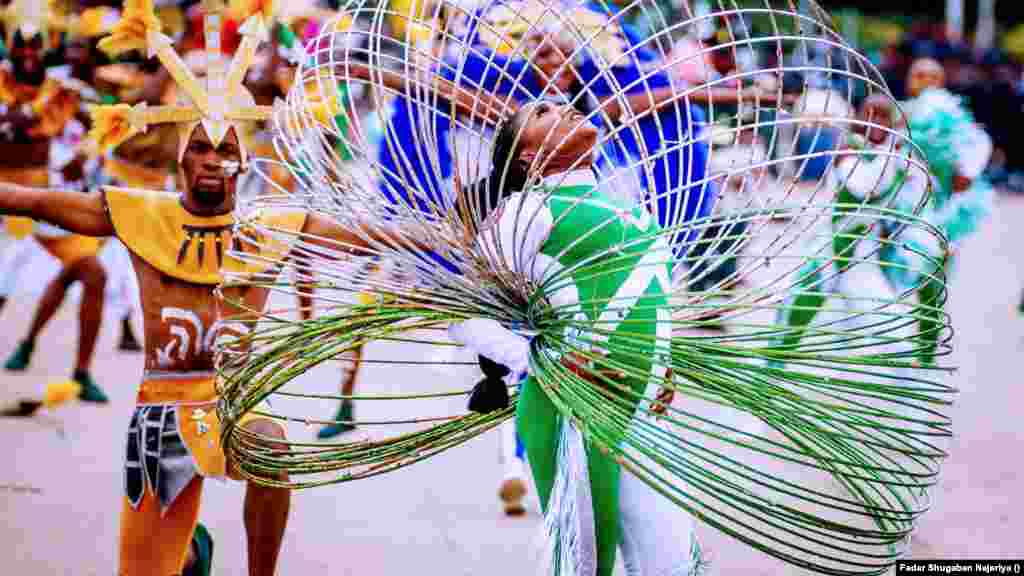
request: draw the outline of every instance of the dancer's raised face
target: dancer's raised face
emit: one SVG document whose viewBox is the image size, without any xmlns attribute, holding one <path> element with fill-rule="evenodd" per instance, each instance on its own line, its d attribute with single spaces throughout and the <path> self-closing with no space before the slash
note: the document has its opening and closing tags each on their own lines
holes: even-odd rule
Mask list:
<svg viewBox="0 0 1024 576">
<path fill-rule="evenodd" d="M 571 106 L 544 101 L 539 101 L 529 105 L 521 113 L 527 114 L 527 119 L 521 124 L 518 149 L 518 158 L 541 170 L 543 175 L 555 174 L 571 169 L 587 167 L 598 136 L 598 129 L 586 119 L 584 115 Z"/>
<path fill-rule="evenodd" d="M 201 124 L 193 130 L 179 165 L 179 169 L 186 188 L 183 200 L 185 208 L 191 213 L 202 216 L 208 216 L 224 214 L 234 209 L 237 180 L 242 158 L 239 140 L 233 127 L 216 147 Z"/>
</svg>

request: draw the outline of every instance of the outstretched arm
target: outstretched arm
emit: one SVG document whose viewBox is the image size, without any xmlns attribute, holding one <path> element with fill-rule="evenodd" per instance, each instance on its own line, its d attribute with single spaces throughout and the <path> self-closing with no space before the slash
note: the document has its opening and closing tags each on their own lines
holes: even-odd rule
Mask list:
<svg viewBox="0 0 1024 576">
<path fill-rule="evenodd" d="M 757 104 L 763 106 L 779 106 L 783 104 L 790 104 L 799 96 L 795 95 L 783 95 L 781 99 L 775 92 L 762 90 L 754 88 L 741 90 L 721 87 L 709 87 L 689 91 L 670 87 L 663 87 L 644 92 L 622 95 L 633 115 L 638 116 L 647 114 L 654 110 L 660 110 L 679 102 L 687 102 L 716 105 Z M 618 120 L 623 113 L 621 102 L 612 96 L 602 101 L 603 110 L 614 120 Z"/>
<path fill-rule="evenodd" d="M 79 191 L 26 187 L 0 182 L 0 214 L 27 217 L 48 222 L 71 232 L 83 235 L 100 237 L 114 235 L 114 228 L 105 209 L 100 192 L 83 193 Z"/>
<path fill-rule="evenodd" d="M 476 90 L 450 81 L 438 75 L 429 79 L 413 78 L 389 70 L 377 69 L 372 70 L 364 64 L 353 63 L 338 66 L 338 72 L 348 77 L 368 81 L 379 81 L 386 87 L 396 92 L 405 94 L 414 89 L 436 91 L 439 96 L 451 102 L 459 113 L 467 115 L 474 115 L 490 122 L 497 123 L 514 113 L 516 105 L 483 90 Z"/>
<path fill-rule="evenodd" d="M 340 249 L 351 254 L 361 256 L 370 256 L 378 254 L 381 246 L 396 249 L 409 249 L 427 251 L 431 249 L 426 242 L 400 230 L 396 226 L 380 223 L 357 222 L 347 226 L 316 214 L 309 214 L 302 231 L 305 240 L 333 250 Z"/>
</svg>

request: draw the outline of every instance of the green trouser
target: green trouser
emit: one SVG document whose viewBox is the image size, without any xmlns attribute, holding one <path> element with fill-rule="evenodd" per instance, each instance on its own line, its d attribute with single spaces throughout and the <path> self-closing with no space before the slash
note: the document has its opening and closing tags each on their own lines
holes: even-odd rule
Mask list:
<svg viewBox="0 0 1024 576">
<path fill-rule="evenodd" d="M 916 291 L 916 301 L 912 313 L 917 325 L 916 339 L 922 344 L 915 356 L 921 364 L 933 365 L 945 322 L 944 298 L 945 292 L 944 274 L 937 270 L 933 274 L 922 276 Z M 781 346 L 788 350 L 795 349 L 806 332 L 806 328 L 812 323 L 826 303 L 827 295 L 821 288 L 822 278 L 820 262 L 812 261 L 800 271 L 799 289 L 789 308 L 780 312 L 780 321 L 791 329 L 780 339 Z M 866 225 L 857 225 L 833 238 L 833 248 L 836 264 L 840 273 L 848 271 L 854 263 L 853 256 L 860 241 L 867 237 L 870 227 Z M 899 291 L 897 282 L 889 278 L 893 289 Z M 883 252 L 879 257 L 884 258 L 887 253 Z M 891 257 L 896 256 L 889 250 Z"/>
<path fill-rule="evenodd" d="M 798 290 L 788 307 L 780 311 L 779 323 L 790 328 L 780 340 L 781 347 L 787 350 L 795 349 L 806 332 L 807 327 L 811 324 L 823 308 L 828 296 L 822 286 L 822 264 L 817 259 L 804 266 L 799 273 Z M 845 273 L 852 267 L 856 250 L 861 240 L 867 237 L 871 227 L 860 223 L 833 237 L 833 254 L 839 273 Z"/>
<path fill-rule="evenodd" d="M 923 344 L 922 351 L 916 356 L 923 365 L 933 365 L 945 322 L 944 321 L 945 312 L 944 307 L 945 285 L 944 278 L 945 274 L 937 273 L 926 277 L 916 292 L 917 300 L 914 313 L 917 318 L 918 331 L 917 335 Z M 946 261 L 946 269 L 950 267 L 951 260 Z"/>
<path fill-rule="evenodd" d="M 546 513 L 558 470 L 559 443 L 561 436 L 562 416 L 533 374 L 522 386 L 517 406 L 517 430 L 525 448 L 542 507 Z M 613 450 L 609 451 L 584 438 L 591 495 L 593 502 L 594 524 L 598 556 L 598 576 L 612 576 L 621 527 L 619 516 L 619 486 L 621 471 Z M 640 374 L 648 374 L 653 370 L 658 322 L 656 307 L 666 305 L 653 281 L 647 290 L 648 297 L 640 299 L 623 320 L 623 329 L 611 335 L 607 344 L 610 351 L 607 360 L 611 365 L 628 364 Z M 617 385 L 628 387 L 634 395 L 617 392 L 601 384 L 585 384 L 572 380 L 558 382 L 556 386 L 586 385 L 591 393 L 602 387 L 601 393 L 614 394 L 615 400 L 606 397 L 605 401 L 626 402 L 631 413 L 636 409 L 637 396 L 643 395 L 648 383 L 648 378 L 629 377 L 615 381 Z M 602 430 L 600 441 L 617 448 L 628 431 L 619 422 L 604 425 L 595 424 L 593 428 Z M 587 422 L 586 415 L 577 412 L 576 416 Z"/>
<path fill-rule="evenodd" d="M 522 386 L 517 408 L 517 429 L 524 446 L 543 510 L 547 511 L 558 468 L 559 443 L 562 419 L 557 410 L 535 379 L 531 375 Z M 593 507 L 597 542 L 598 564 L 602 569 L 597 576 L 611 576 L 615 561 L 617 544 L 619 540 L 619 527 L 617 506 L 620 469 L 614 458 L 593 447 L 592 443 L 584 441 L 587 449 L 588 471 L 592 493 L 596 499 L 601 495 L 610 502 Z"/>
</svg>

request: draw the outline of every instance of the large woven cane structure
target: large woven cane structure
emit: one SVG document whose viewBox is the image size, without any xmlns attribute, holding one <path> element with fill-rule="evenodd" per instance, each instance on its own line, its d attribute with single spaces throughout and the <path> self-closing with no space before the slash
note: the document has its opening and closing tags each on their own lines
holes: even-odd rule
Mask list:
<svg viewBox="0 0 1024 576">
<path fill-rule="evenodd" d="M 473 382 L 436 388 L 407 383 L 402 394 L 377 394 L 373 380 L 362 383 L 356 402 L 391 405 L 390 416 L 357 421 L 361 431 L 336 443 L 313 443 L 295 436 L 286 449 L 270 447 L 232 424 L 253 410 L 299 424 L 328 414 L 323 395 L 305 390 L 296 378 L 370 341 L 408 342 L 410 357 L 367 357 L 366 363 L 430 364 L 452 345 L 446 327 L 471 318 L 491 319 L 529 340 L 529 373 L 554 407 L 588 442 L 702 521 L 757 549 L 799 566 L 827 574 L 881 574 L 901 557 L 938 477 L 954 391 L 943 383 L 950 331 L 944 284 L 942 236 L 916 215 L 928 204 L 928 172 L 878 71 L 837 33 L 828 14 L 811 2 L 792 0 L 715 0 L 711 13 L 693 13 L 685 1 L 675 14 L 648 0 L 624 4 L 524 1 L 442 4 L 407 13 L 354 1 L 308 45 L 292 91 L 273 113 L 280 159 L 299 183 L 296 191 L 253 198 L 241 213 L 296 206 L 346 227 L 370 220 L 401 229 L 407 245 L 372 244 L 371 257 L 319 239 L 254 228 L 268 245 L 260 257 L 279 261 L 273 274 L 230 277 L 230 284 L 267 286 L 288 294 L 314 284 L 320 312 L 304 323 L 287 309 L 272 309 L 220 348 L 225 444 L 246 475 L 261 481 L 301 488 L 373 477 L 410 465 L 471 440 L 512 417 L 520 396 L 513 384 L 510 407 L 480 415 L 463 408 Z M 515 167 L 493 166 L 495 139 L 513 115 L 539 98 L 570 103 L 599 131 L 592 164 L 600 190 L 578 201 L 613 204 L 618 222 L 595 221 L 578 231 L 580 245 L 631 218 L 650 219 L 640 233 L 581 256 L 568 268 L 529 252 L 516 227 L 499 245 L 476 236 L 508 193 L 473 193 Z M 660 286 L 656 304 L 594 291 L 565 306 L 552 296 L 572 281 L 644 272 Z M 523 190 L 538 201 L 515 205 L 525 231 L 566 184 L 530 165 Z M 932 299 L 888 289 L 880 278 L 889 272 L 942 287 Z M 632 316 L 646 311 L 659 326 L 653 335 L 629 330 Z M 885 103 L 894 112 L 884 118 L 858 112 L 866 100 Z M 537 72 L 552 45 L 563 62 L 554 73 Z M 412 18 L 402 36 L 392 37 L 390 21 Z M 585 358 L 589 378 L 561 360 Z M 833 290 L 840 278 L 855 279 L 852 290 Z"/>
</svg>

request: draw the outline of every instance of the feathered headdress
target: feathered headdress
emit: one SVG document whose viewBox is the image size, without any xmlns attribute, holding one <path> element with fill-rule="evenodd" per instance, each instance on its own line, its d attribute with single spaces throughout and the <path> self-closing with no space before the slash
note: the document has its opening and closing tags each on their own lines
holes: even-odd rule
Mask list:
<svg viewBox="0 0 1024 576">
<path fill-rule="evenodd" d="M 271 1 L 247 2 L 238 15 L 243 23 L 239 30 L 243 40 L 229 62 L 221 57 L 221 31 L 225 16 L 223 3 L 217 0 L 204 0 L 204 32 L 207 62 L 206 73 L 201 79 L 194 73 L 175 50 L 171 39 L 162 33 L 160 21 L 153 11 L 153 0 L 126 0 L 123 17 L 110 34 L 100 42 L 99 48 L 112 55 L 132 50 L 145 50 L 150 55 L 158 58 L 187 98 L 185 102 L 170 106 L 124 105 L 95 107 L 92 112 L 94 120 L 92 138 L 103 152 L 115 147 L 154 124 L 172 123 L 180 126 L 179 161 L 195 128 L 202 125 L 214 145 L 219 146 L 231 128 L 240 128 L 243 123 L 270 119 L 273 107 L 256 105 L 252 96 L 243 85 L 243 80 L 261 42 L 268 38 L 268 21 L 273 9 Z M 243 166 L 247 160 L 247 151 L 242 144 L 241 151 Z"/>
</svg>

